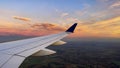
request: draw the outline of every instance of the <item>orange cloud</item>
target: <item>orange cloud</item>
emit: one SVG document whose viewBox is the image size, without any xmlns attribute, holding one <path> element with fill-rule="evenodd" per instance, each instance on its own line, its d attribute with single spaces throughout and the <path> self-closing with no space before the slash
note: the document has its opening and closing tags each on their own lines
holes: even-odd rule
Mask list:
<svg viewBox="0 0 120 68">
<path fill-rule="evenodd" d="M 76 31 L 77 31 L 74 36 L 75 36 L 79 37 L 77 36 L 82 37 L 120 37 L 120 17 L 116 17 L 108 20 L 102 21 L 100 21 L 95 23 L 89 24 L 82 24 L 80 23 Z"/>
<path fill-rule="evenodd" d="M 16 19 L 24 21 L 31 21 L 31 19 L 29 18 L 16 16 L 13 16 L 14 19 Z"/>
<path fill-rule="evenodd" d="M 120 37 L 120 17 L 117 17 L 113 18 L 106 20 L 93 23 L 91 23 L 87 24 L 78 22 L 78 25 L 75 31 L 76 32 L 72 34 L 68 37 Z M 48 23 L 37 23 L 29 25 L 27 24 L 15 23 L 9 22 L 7 23 L 0 23 L 1 24 L 0 27 L 0 34 L 2 35 L 17 34 L 31 36 L 38 36 L 42 35 L 51 34 L 59 32 L 64 31 L 70 26 L 73 24 L 70 24 L 66 27 L 60 26 L 60 24 Z"/>
<path fill-rule="evenodd" d="M 34 29 L 38 30 L 42 30 L 53 31 L 53 32 L 55 31 L 59 32 L 57 31 L 62 31 L 66 29 L 64 27 L 60 27 L 60 25 L 56 24 L 44 23 L 35 23 L 37 24 L 33 24 L 31 27 Z"/>
<path fill-rule="evenodd" d="M 12 35 L 16 34 L 21 35 L 33 36 L 37 36 L 49 34 L 55 33 L 60 31 L 64 31 L 66 29 L 63 27 L 61 27 L 57 24 L 43 23 L 37 23 L 33 24 L 33 23 L 29 25 L 29 24 L 15 23 L 4 21 L 4 23 L 0 23 L 1 24 L 0 27 L 0 35 L 9 35 L 14 34 Z"/>
</svg>

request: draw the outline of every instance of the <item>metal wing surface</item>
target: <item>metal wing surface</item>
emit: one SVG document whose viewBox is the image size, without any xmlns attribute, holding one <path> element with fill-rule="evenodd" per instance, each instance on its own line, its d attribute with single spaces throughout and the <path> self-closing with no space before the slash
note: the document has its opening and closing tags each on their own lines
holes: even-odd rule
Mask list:
<svg viewBox="0 0 120 68">
<path fill-rule="evenodd" d="M 60 40 L 65 37 L 71 33 L 73 33 L 75 28 L 77 24 L 78 23 L 76 23 L 72 25 L 69 29 L 64 32 L 63 32 L 56 34 L 45 36 L 32 38 L 28 39 L 13 41 L 4 43 L 0 43 L 0 68 L 19 68 L 19 67 L 26 57 L 27 58 L 29 56 L 30 56 L 40 51 L 41 50 L 52 51 L 48 49 L 45 48 L 52 44 Z"/>
</svg>

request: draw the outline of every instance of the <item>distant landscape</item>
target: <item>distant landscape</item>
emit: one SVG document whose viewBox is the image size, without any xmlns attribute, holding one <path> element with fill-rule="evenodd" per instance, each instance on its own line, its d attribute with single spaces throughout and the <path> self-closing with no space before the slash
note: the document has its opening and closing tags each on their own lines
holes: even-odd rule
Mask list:
<svg viewBox="0 0 120 68">
<path fill-rule="evenodd" d="M 19 68 L 120 68 L 120 0 L 0 0 L 0 68 L 12 68 L 20 66 Z M 49 49 L 54 51 L 51 52 L 55 52 L 55 54 L 44 56 L 32 56 L 33 53 L 33 55 L 37 55 L 42 53 L 42 55 L 47 53 L 49 53 L 43 50 L 41 52 L 41 49 L 47 46 L 47 44 L 51 43 L 51 45 L 54 40 L 61 38 L 57 36 L 65 37 L 67 34 L 71 34 L 66 37 L 67 38 L 61 39 L 66 42 L 68 42 L 66 44 L 58 46 L 52 46 L 46 47 Z M 27 40 L 23 42 L 14 42 L 14 44 L 11 43 L 12 41 L 21 40 L 28 38 L 31 38 L 39 36 L 43 36 L 44 35 L 51 35 L 44 38 L 36 39 Z M 18 65 L 25 58 L 24 62 L 20 65 Z M 35 53 L 33 52 L 39 51 L 39 46 L 40 48 L 40 52 Z M 9 43 L 5 43 L 6 42 L 11 42 Z M 60 43 L 64 43 L 65 42 L 60 42 Z M 56 35 L 52 35 L 52 34 L 56 34 Z M 1 44 L 4 42 L 5 44 Z M 58 36 L 57 33 L 59 33 L 59 34 Z M 29 57 L 26 58 L 28 55 Z M 64 33 L 60 34 L 62 32 Z M 6 45 L 9 44 L 11 45 Z"/>
<path fill-rule="evenodd" d="M 51 46 L 47 48 L 57 51 L 57 53 L 52 55 L 46 56 L 37 57 L 31 56 L 26 59 L 20 67 L 21 68 L 120 68 L 120 40 L 118 39 L 108 39 L 104 40 L 98 39 L 84 39 L 79 38 L 75 39 L 72 39 L 74 40 L 68 39 L 62 39 L 64 40 L 69 43 L 67 43 L 67 44 L 59 46 Z M 15 39 L 13 40 L 27 38 L 29 37 L 12 37 L 12 39 L 10 37 L 9 40 L 10 40 Z M 4 37 L 4 41 L 1 37 L 0 41 L 5 42 L 5 38 Z"/>
</svg>

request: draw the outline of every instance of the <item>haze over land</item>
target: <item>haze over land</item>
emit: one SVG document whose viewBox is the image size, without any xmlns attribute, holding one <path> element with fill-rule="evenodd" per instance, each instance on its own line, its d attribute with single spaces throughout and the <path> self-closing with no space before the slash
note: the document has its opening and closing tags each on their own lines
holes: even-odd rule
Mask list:
<svg viewBox="0 0 120 68">
<path fill-rule="evenodd" d="M 95 40 L 97 41 L 90 40 L 92 41 L 88 40 L 88 41 L 80 39 L 73 39 L 71 42 L 71 39 L 63 39 L 68 42 L 67 44 L 59 46 L 51 46 L 47 48 L 57 51 L 57 53 L 52 55 L 39 57 L 32 57 L 32 56 L 26 59 L 22 65 L 21 64 L 21 68 L 120 68 L 120 52 L 119 54 L 120 50 L 120 41 L 105 41 Z"/>
</svg>

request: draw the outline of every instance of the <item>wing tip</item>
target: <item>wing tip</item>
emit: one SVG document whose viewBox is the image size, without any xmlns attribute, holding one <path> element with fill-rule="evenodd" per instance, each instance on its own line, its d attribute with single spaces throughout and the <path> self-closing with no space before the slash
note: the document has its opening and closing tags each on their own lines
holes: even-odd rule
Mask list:
<svg viewBox="0 0 120 68">
<path fill-rule="evenodd" d="M 74 23 L 70 28 L 65 31 L 68 32 L 74 33 L 74 31 L 77 25 L 77 23 Z"/>
</svg>

